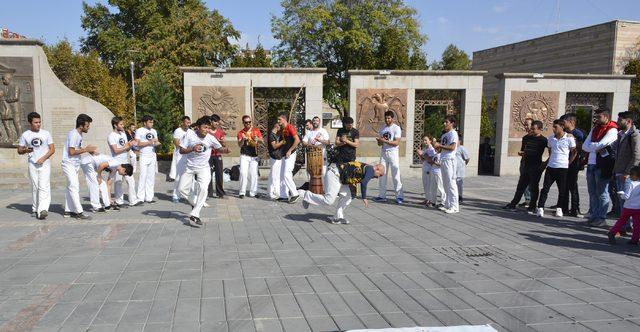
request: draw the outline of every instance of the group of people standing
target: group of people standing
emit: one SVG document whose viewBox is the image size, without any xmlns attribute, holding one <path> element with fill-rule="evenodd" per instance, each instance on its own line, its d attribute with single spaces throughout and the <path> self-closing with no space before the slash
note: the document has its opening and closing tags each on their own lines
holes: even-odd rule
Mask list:
<svg viewBox="0 0 640 332">
<path fill-rule="evenodd" d="M 526 207 L 529 212 L 540 217 L 545 217 L 545 206 L 551 186 L 555 183 L 558 189 L 558 201 L 552 208 L 556 217 L 570 216 L 583 217 L 579 208 L 578 176 L 580 171 L 586 169 L 586 175 L 589 198 L 589 210 L 584 216 L 587 220 L 587 225 L 595 227 L 607 227 L 606 216 L 616 215 L 620 216 L 615 226 L 610 229 L 609 241 L 615 244 L 615 234 L 624 234 L 630 229 L 630 219 L 634 220 L 633 234 L 630 243 L 637 244 L 640 237 L 640 228 L 635 224 L 640 221 L 640 187 L 636 188 L 640 174 L 640 135 L 634 124 L 634 117 L 632 112 L 623 112 L 618 114 L 617 122 L 612 121 L 610 109 L 602 108 L 594 111 L 591 130 L 587 135 L 576 127 L 577 115 L 573 113 L 568 113 L 553 121 L 552 136 L 543 137 L 543 122 L 530 119 L 525 120 L 526 134 L 523 138 L 519 153 L 521 157 L 520 174 L 515 194 L 511 202 L 506 205 L 503 209 L 515 211 L 518 205 Z M 539 182 L 544 171 L 543 189 L 539 190 Z M 548 151 L 548 159 L 543 161 L 544 151 Z M 518 204 L 524 194 L 526 202 Z M 615 203 L 613 210 L 609 212 L 611 202 Z"/>
<path fill-rule="evenodd" d="M 329 221 L 336 223 L 349 223 L 343 212 L 357 193 L 356 185 L 360 184 L 361 196 L 367 206 L 366 190 L 369 180 L 379 177 L 379 194 L 374 200 L 378 202 L 386 202 L 387 184 L 385 170 L 391 172 L 396 203 L 403 204 L 404 199 L 400 168 L 399 148 L 402 131 L 395 121 L 393 112 L 385 112 L 385 122 L 375 139 L 381 150 L 380 164 L 372 165 L 356 161 L 356 151 L 360 144 L 360 136 L 352 118 L 346 116 L 333 141 L 322 125 L 318 116 L 305 122 L 305 132 L 301 139 L 296 128 L 288 122 L 288 114 L 278 115 L 277 122 L 269 129 L 266 140 L 249 115 L 242 116 L 242 128 L 235 135 L 236 144 L 228 144 L 219 115 L 203 116 L 194 123 L 186 116 L 181 119 L 181 124 L 173 133 L 174 153 L 169 177 L 175 182 L 172 198 L 177 203 L 183 198 L 193 207 L 188 217 L 191 225 L 201 225 L 200 213 L 208 197 L 225 198 L 222 156 L 232 151 L 230 145 L 237 144 L 240 152 L 238 198 L 259 198 L 258 183 L 259 149 L 266 147 L 270 160 L 269 180 L 266 195 L 270 199 L 295 203 L 302 199 L 304 206 L 322 204 L 331 205 L 340 196 L 336 213 Z M 80 114 L 76 119 L 76 127 L 67 134 L 62 159 L 62 169 L 67 181 L 65 196 L 64 216 L 90 220 L 80 202 L 78 173 L 82 168 L 89 191 L 92 212 L 97 213 L 120 209 L 125 204 L 123 187 L 126 182 L 128 189 L 127 206 L 155 203 L 155 180 L 158 166 L 156 148 L 161 144 L 151 116 L 143 116 L 141 128 L 125 130 L 124 120 L 115 116 L 111 122 L 113 131 L 106 138 L 110 150 L 108 154 L 100 154 L 95 146 L 83 144 L 83 135 L 89 131 L 93 120 L 87 114 Z M 425 136 L 425 148 L 417 151 L 424 163 L 425 204 L 436 207 L 438 191 L 443 205 L 437 206 L 449 214 L 458 212 L 464 166 L 469 160 L 455 129 L 455 118 L 448 116 L 444 122 L 444 131 L 439 141 Z M 40 115 L 34 112 L 27 117 L 31 128 L 22 134 L 18 148 L 18 154 L 28 154 L 29 170 L 33 191 L 33 214 L 40 219 L 47 219 L 50 201 L 50 159 L 56 150 L 49 131 L 43 130 Z M 306 148 L 322 149 L 324 195 L 297 188 L 293 178 L 299 144 Z M 137 189 L 133 175 L 135 170 L 139 173 Z"/>
</svg>

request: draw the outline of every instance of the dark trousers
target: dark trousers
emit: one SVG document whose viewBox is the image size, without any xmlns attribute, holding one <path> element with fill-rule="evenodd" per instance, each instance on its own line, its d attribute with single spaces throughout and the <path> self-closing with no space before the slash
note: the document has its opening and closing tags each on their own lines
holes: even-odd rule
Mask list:
<svg viewBox="0 0 640 332">
<path fill-rule="evenodd" d="M 570 204 L 570 211 L 578 213 L 579 209 L 579 202 L 578 177 L 580 170 L 578 167 L 570 167 L 567 172 L 566 182 L 567 192 L 567 202 L 570 198 L 571 203 Z M 557 206 L 562 206 L 559 198 Z"/>
<path fill-rule="evenodd" d="M 542 188 L 537 206 L 543 208 L 546 202 L 550 188 L 555 182 L 558 189 L 558 197 L 559 207 L 562 208 L 563 212 L 568 212 L 568 205 L 566 180 L 567 176 L 568 170 L 567 168 L 553 168 L 547 167 L 546 170 L 543 183 L 543 188 Z"/>
<path fill-rule="evenodd" d="M 515 194 L 513 200 L 511 201 L 511 205 L 517 205 L 521 199 L 523 195 L 528 186 L 531 193 L 531 199 L 529 209 L 532 209 L 536 207 L 535 205 L 538 199 L 539 193 L 539 183 L 542 171 L 541 167 L 524 168 L 524 166 L 521 170 Z"/>
<path fill-rule="evenodd" d="M 216 188 L 215 192 L 218 197 L 221 198 L 226 194 L 223 187 L 223 162 L 221 156 L 211 156 L 209 160 L 209 164 L 212 170 L 215 174 L 215 184 Z M 209 182 L 209 187 L 208 192 L 210 197 L 213 197 L 213 181 Z"/>
</svg>

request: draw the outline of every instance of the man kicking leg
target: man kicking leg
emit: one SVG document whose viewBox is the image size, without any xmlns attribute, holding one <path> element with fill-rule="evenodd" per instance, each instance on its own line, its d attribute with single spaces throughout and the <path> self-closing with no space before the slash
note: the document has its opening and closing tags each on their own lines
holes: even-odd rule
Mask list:
<svg viewBox="0 0 640 332">
<path fill-rule="evenodd" d="M 385 175 L 385 168 L 382 164 L 370 165 L 359 162 L 349 162 L 338 166 L 331 164 L 327 170 L 325 177 L 325 182 L 326 186 L 324 195 L 319 194 L 315 194 L 310 191 L 299 190 L 300 197 L 303 197 L 303 208 L 308 208 L 310 204 L 317 205 L 333 205 L 337 197 L 340 196 L 337 208 L 334 216 L 329 218 L 330 222 L 335 224 L 339 223 L 346 224 L 350 223 L 345 217 L 345 209 L 352 201 L 350 185 L 360 184 L 361 194 L 365 207 L 368 207 L 368 202 L 366 194 L 367 185 L 371 179 L 380 177 Z"/>
</svg>

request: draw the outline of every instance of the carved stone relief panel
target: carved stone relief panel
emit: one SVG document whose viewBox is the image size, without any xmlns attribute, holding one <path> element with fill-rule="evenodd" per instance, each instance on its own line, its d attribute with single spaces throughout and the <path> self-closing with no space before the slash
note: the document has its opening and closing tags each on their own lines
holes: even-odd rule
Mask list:
<svg viewBox="0 0 640 332">
<path fill-rule="evenodd" d="M 546 137 L 551 134 L 551 129 L 553 121 L 557 118 L 558 113 L 559 95 L 559 91 L 511 91 L 510 120 L 509 138 L 522 138 L 526 133 L 524 125 L 525 119 L 530 118 L 541 121 L 544 125 L 543 129 L 543 133 Z"/>
<path fill-rule="evenodd" d="M 241 119 L 245 112 L 245 87 L 240 87 L 197 86 L 192 88 L 192 108 L 193 122 L 202 116 L 216 114 L 221 117 L 221 126 L 227 134 L 234 134 L 242 128 Z"/>
<path fill-rule="evenodd" d="M 357 127 L 360 132 L 360 137 L 375 137 L 380 129 L 384 124 L 384 113 L 387 111 L 394 111 L 396 122 L 404 132 L 406 130 L 407 114 L 407 89 L 358 89 L 356 93 L 357 106 Z"/>
<path fill-rule="evenodd" d="M 22 132 L 28 129 L 27 114 L 34 112 L 33 77 L 33 59 L 30 57 L 0 57 L 0 147 L 12 147 L 16 145 Z"/>
</svg>

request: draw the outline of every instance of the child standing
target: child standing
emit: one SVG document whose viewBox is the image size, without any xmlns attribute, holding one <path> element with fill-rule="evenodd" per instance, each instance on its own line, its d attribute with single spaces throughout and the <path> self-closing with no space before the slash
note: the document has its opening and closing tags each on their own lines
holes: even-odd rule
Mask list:
<svg viewBox="0 0 640 332">
<path fill-rule="evenodd" d="M 444 209 L 444 203 L 446 199 L 446 195 L 444 190 L 443 183 L 441 168 L 440 158 L 441 156 L 439 147 L 438 149 L 432 149 L 428 155 L 431 167 L 430 175 L 429 180 L 429 199 L 432 207 L 437 207 L 440 209 Z M 438 203 L 438 193 L 440 196 L 440 203 Z"/>
<path fill-rule="evenodd" d="M 459 137 L 459 145 L 456 150 L 456 159 L 457 163 L 456 168 L 456 183 L 458 191 L 459 203 L 463 203 L 463 182 L 466 175 L 466 167 L 470 160 L 469 154 L 463 145 L 463 140 L 461 134 Z"/>
<path fill-rule="evenodd" d="M 633 231 L 631 239 L 627 244 L 638 245 L 640 238 L 640 166 L 633 166 L 630 171 L 630 177 L 626 180 L 624 192 L 622 194 L 622 198 L 625 200 L 621 214 L 614 226 L 609 230 L 608 234 L 609 244 L 616 244 L 615 236 L 625 225 L 629 218 L 633 218 Z"/>
<path fill-rule="evenodd" d="M 422 162 L 422 178 L 423 188 L 425 196 L 425 200 L 421 204 L 429 206 L 433 203 L 428 199 L 430 198 L 429 187 L 429 179 L 431 171 L 431 165 L 429 162 L 429 151 L 433 151 L 433 155 L 435 152 L 431 144 L 431 138 L 427 135 L 423 135 L 423 141 L 424 149 L 419 149 L 416 151 L 419 158 Z"/>
</svg>

